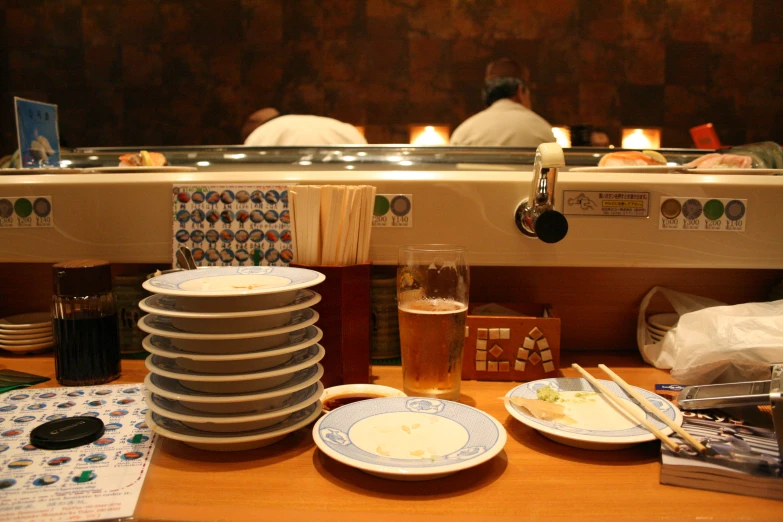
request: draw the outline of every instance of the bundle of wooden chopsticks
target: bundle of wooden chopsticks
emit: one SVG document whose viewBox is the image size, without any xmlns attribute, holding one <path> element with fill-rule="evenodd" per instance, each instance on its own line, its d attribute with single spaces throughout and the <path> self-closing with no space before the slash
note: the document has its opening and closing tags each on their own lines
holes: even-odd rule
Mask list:
<svg viewBox="0 0 783 522">
<path fill-rule="evenodd" d="M 707 448 L 668 417 L 625 381 L 605 365 L 599 363 L 598 367 L 603 371 L 628 394 L 636 400 L 643 409 L 651 413 L 657 417 L 695 449 L 701 453 L 706 453 Z M 628 402 L 619 398 L 579 365 L 575 363 L 571 366 L 578 371 L 583 377 L 609 400 L 635 418 L 653 434 L 674 451 L 679 451 L 679 445 L 647 420 L 645 415 L 641 413 Z"/>
<path fill-rule="evenodd" d="M 297 263 L 307 265 L 322 265 L 329 266 L 362 264 L 368 262 L 373 211 L 376 188 L 368 185 L 350 186 L 329 185 L 319 186 L 298 185 L 289 190 Z"/>
</svg>

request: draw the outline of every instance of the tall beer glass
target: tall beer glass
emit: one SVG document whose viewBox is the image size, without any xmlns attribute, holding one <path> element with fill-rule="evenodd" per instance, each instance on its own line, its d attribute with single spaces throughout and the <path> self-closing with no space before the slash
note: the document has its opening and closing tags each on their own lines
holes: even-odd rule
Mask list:
<svg viewBox="0 0 783 522">
<path fill-rule="evenodd" d="M 465 328 L 469 297 L 469 269 L 465 260 L 465 248 L 453 245 L 414 245 L 400 248 L 397 272 L 397 292 L 404 392 L 408 395 L 440 398 L 450 400 L 459 400 Z"/>
</svg>

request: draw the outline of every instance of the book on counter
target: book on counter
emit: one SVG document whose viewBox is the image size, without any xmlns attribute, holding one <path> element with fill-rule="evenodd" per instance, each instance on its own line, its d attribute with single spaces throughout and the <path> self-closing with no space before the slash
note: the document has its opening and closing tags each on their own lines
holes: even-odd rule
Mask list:
<svg viewBox="0 0 783 522">
<path fill-rule="evenodd" d="M 670 435 L 680 446 L 680 450 L 675 452 L 662 443 L 662 461 L 660 483 L 664 484 L 774 499 L 783 500 L 783 465 L 774 431 L 771 426 L 771 421 L 765 422 L 768 415 L 754 406 L 727 410 L 717 410 L 683 411 L 682 428 L 708 448 L 707 455 L 700 454 L 676 434 Z M 656 393 L 676 404 L 678 393 L 686 385 L 668 384 L 657 384 Z"/>
</svg>

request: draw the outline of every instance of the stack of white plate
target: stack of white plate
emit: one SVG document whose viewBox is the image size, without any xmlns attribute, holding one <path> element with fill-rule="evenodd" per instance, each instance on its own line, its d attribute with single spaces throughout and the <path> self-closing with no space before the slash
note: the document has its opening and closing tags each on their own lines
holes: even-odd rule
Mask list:
<svg viewBox="0 0 783 522">
<path fill-rule="evenodd" d="M 145 362 L 150 373 L 145 378 L 148 405 L 147 424 L 158 434 L 198 448 L 217 451 L 237 451 L 265 446 L 310 423 L 321 414 L 321 404 L 323 367 L 319 364 L 325 353 L 319 342 L 323 333 L 315 325 L 319 314 L 310 308 L 321 300 L 320 295 L 306 288 L 324 281 L 324 275 L 311 270 L 289 267 L 215 267 L 169 273 L 147 280 L 142 286 L 154 294 L 140 302 L 139 307 L 149 314 L 139 319 L 139 328 L 149 334 L 143 341 L 143 347 L 151 354 Z"/>
<path fill-rule="evenodd" d="M 53 346 L 53 333 L 51 316 L 49 312 L 37 312 L 10 316 L 0 319 L 0 349 L 16 353 L 31 353 L 43 351 L 49 349 Z"/>
<path fill-rule="evenodd" d="M 664 337 L 669 330 L 676 326 L 679 316 L 677 313 L 665 313 L 652 315 L 647 318 L 646 325 L 647 331 L 652 340 L 657 344 L 662 342 Z"/>
</svg>

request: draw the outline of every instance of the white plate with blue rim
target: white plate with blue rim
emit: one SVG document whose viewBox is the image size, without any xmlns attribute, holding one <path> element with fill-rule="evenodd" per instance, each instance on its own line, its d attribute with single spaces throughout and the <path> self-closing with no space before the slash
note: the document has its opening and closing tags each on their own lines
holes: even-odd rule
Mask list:
<svg viewBox="0 0 783 522">
<path fill-rule="evenodd" d="M 172 339 L 165 337 L 150 334 L 143 339 L 142 346 L 147 352 L 164 357 L 175 359 L 181 358 L 202 363 L 237 361 L 270 358 L 292 353 L 302 348 L 319 342 L 323 338 L 323 333 L 317 326 L 310 326 L 303 329 L 292 332 L 287 343 L 262 350 L 240 353 L 212 353 L 194 352 L 182 349 L 175 346 Z"/>
<path fill-rule="evenodd" d="M 277 407 L 256 411 L 239 413 L 205 413 L 190 409 L 179 402 L 164 398 L 148 391 L 145 394 L 146 403 L 153 412 L 167 418 L 180 421 L 187 426 L 209 432 L 234 432 L 249 431 L 273 425 L 283 421 L 290 415 L 318 401 L 323 391 L 323 386 L 319 381 L 312 385 L 294 393 L 285 401 Z"/>
<path fill-rule="evenodd" d="M 146 415 L 146 422 L 151 429 L 163 437 L 180 441 L 195 448 L 213 451 L 241 451 L 258 448 L 272 444 L 280 440 L 290 433 L 308 425 L 321 414 L 321 403 L 318 401 L 292 414 L 282 422 L 271 426 L 250 431 L 233 433 L 220 433 L 203 431 L 186 426 L 180 421 L 163 417 L 149 410 Z"/>
<path fill-rule="evenodd" d="M 313 437 L 316 444 L 324 454 L 342 463 L 380 477 L 397 480 L 428 480 L 443 477 L 484 463 L 496 456 L 504 447 L 507 437 L 505 429 L 496 419 L 477 409 L 453 401 L 415 397 L 396 397 L 371 399 L 342 406 L 323 416 L 313 427 Z"/>
<path fill-rule="evenodd" d="M 316 285 L 325 280 L 325 276 L 318 272 L 303 268 L 270 266 L 238 267 L 229 266 L 180 271 L 161 275 L 145 281 L 142 286 L 150 292 L 173 296 L 202 297 L 226 297 L 258 295 L 291 291 Z"/>
<path fill-rule="evenodd" d="M 546 420 L 535 417 L 526 409 L 506 400 L 506 409 L 513 417 L 550 439 L 563 444 L 584 449 L 605 450 L 623 449 L 637 444 L 656 440 L 656 436 L 649 431 L 631 415 L 616 406 L 593 388 L 587 380 L 580 378 L 549 378 L 529 382 L 518 386 L 507 393 L 505 397 L 514 398 L 537 399 L 540 389 L 548 387 L 547 392 L 550 398 L 558 398 L 557 403 L 564 406 L 564 418 Z M 612 381 L 599 380 L 614 396 L 627 402 L 645 416 L 648 421 L 665 434 L 670 434 L 674 431 L 656 417 L 639 406 L 633 398 Z M 633 388 L 653 404 L 677 425 L 682 424 L 682 413 L 672 403 L 656 394 L 640 388 Z"/>
<path fill-rule="evenodd" d="M 177 366 L 199 373 L 215 374 L 238 373 L 246 373 L 260 371 L 282 365 L 292 358 L 298 351 L 319 342 L 323 336 L 322 331 L 314 326 L 301 331 L 306 335 L 299 337 L 299 342 L 290 342 L 282 346 L 259 351 L 238 354 L 216 355 L 192 353 L 173 348 L 169 339 L 157 336 L 149 335 L 142 340 L 142 347 L 149 353 L 174 360 Z"/>
<path fill-rule="evenodd" d="M 320 364 L 316 364 L 295 372 L 290 380 L 280 385 L 257 392 L 252 392 L 233 394 L 215 394 L 197 391 L 184 387 L 178 380 L 150 373 L 145 376 L 144 383 L 147 389 L 156 394 L 179 402 L 191 409 L 202 412 L 211 413 L 245 413 L 279 407 L 283 404 L 295 393 L 319 381 L 323 375 L 324 369 Z"/>
<path fill-rule="evenodd" d="M 245 373 L 213 374 L 201 373 L 186 369 L 177 365 L 175 360 L 154 355 L 150 355 L 145 361 L 146 368 L 152 373 L 179 380 L 182 385 L 192 390 L 201 391 L 209 393 L 245 393 L 265 390 L 289 382 L 299 370 L 314 365 L 324 357 L 325 351 L 321 345 L 315 344 L 296 353 L 285 363 L 275 367 L 256 372 Z"/>
<path fill-rule="evenodd" d="M 281 314 L 287 312 L 291 312 L 316 305 L 322 300 L 320 294 L 310 290 L 300 290 L 292 303 L 282 307 L 267 309 L 255 309 L 236 312 L 198 312 L 185 310 L 176 299 L 170 296 L 161 294 L 154 294 L 139 302 L 139 308 L 148 313 L 161 316 L 200 319 L 226 319 L 252 317 Z"/>
<path fill-rule="evenodd" d="M 155 335 L 173 338 L 203 340 L 217 340 L 240 339 L 269 336 L 286 333 L 309 326 L 317 322 L 319 315 L 316 311 L 309 308 L 296 312 L 288 323 L 280 327 L 271 329 L 251 332 L 223 333 L 206 333 L 188 332 L 180 329 L 172 324 L 172 318 L 151 314 L 143 316 L 136 325 L 143 331 Z"/>
</svg>

